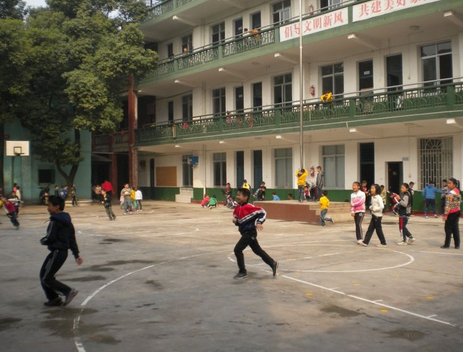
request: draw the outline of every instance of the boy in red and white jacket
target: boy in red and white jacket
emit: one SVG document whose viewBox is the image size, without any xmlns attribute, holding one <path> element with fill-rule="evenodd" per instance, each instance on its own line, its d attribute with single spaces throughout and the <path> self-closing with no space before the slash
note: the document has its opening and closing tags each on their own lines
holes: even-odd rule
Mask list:
<svg viewBox="0 0 463 352">
<path fill-rule="evenodd" d="M 1 198 L 1 200 L 3 204 L 4 209 L 6 213 L 14 227 L 18 230 L 20 225 L 17 219 L 15 207 L 13 202 L 10 201 L 7 197 L 3 195 Z"/>
<path fill-rule="evenodd" d="M 235 209 L 233 215 L 233 223 L 239 227 L 239 231 L 241 234 L 241 238 L 235 246 L 234 251 L 239 269 L 239 273 L 233 277 L 236 279 L 242 279 L 246 277 L 247 273 L 245 265 L 243 252 L 246 247 L 250 246 L 253 252 L 262 258 L 262 260 L 272 268 L 273 276 L 276 276 L 278 267 L 278 263 L 269 256 L 260 246 L 257 239 L 257 231 L 263 231 L 263 224 L 266 219 L 266 214 L 265 210 L 261 208 L 248 203 L 251 193 L 248 189 L 242 188 L 238 190 L 236 200 L 239 204 Z"/>
</svg>

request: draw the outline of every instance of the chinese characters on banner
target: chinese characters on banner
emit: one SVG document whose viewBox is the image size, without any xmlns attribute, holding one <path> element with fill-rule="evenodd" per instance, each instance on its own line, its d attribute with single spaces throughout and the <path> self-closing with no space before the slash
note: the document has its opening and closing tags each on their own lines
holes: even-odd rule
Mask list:
<svg viewBox="0 0 463 352">
<path fill-rule="evenodd" d="M 304 36 L 345 25 L 349 24 L 348 23 L 348 12 L 347 8 L 345 8 L 340 10 L 331 12 L 302 21 L 302 33 Z M 300 27 L 299 23 L 294 23 L 286 26 L 280 27 L 280 40 L 281 42 L 293 39 L 299 37 L 300 33 Z"/>
<path fill-rule="evenodd" d="M 373 0 L 371 1 L 356 5 L 353 8 L 353 22 L 356 22 L 370 19 L 375 17 L 384 15 L 389 14 L 393 12 L 418 6 L 423 5 L 434 2 L 441 1 L 439 0 Z"/>
</svg>

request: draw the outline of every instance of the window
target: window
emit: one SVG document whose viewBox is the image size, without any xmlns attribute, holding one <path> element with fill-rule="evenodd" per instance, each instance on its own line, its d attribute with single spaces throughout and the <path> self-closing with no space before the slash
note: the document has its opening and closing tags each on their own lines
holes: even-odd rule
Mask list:
<svg viewBox="0 0 463 352">
<path fill-rule="evenodd" d="M 226 184 L 226 153 L 213 153 L 213 158 L 214 186 L 225 186 Z"/>
<path fill-rule="evenodd" d="M 279 24 L 284 22 L 290 19 L 291 15 L 291 0 L 286 0 L 277 3 L 273 5 L 273 23 L 275 24 Z"/>
<path fill-rule="evenodd" d="M 244 151 L 237 151 L 236 154 L 236 183 L 240 188 L 243 183 L 244 177 Z"/>
<path fill-rule="evenodd" d="M 241 18 L 234 20 L 234 31 L 235 37 L 240 37 L 243 33 L 243 19 Z"/>
<path fill-rule="evenodd" d="M 53 169 L 39 169 L 38 172 L 38 180 L 39 184 L 54 184 L 55 182 L 55 170 Z"/>
<path fill-rule="evenodd" d="M 193 97 L 191 94 L 182 97 L 182 117 L 183 121 L 187 121 L 192 120 L 193 114 L 193 106 L 192 99 L 193 101 Z"/>
<path fill-rule="evenodd" d="M 211 27 L 212 37 L 212 44 L 217 44 L 224 41 L 225 39 L 225 23 L 223 22 L 220 23 Z"/>
<path fill-rule="evenodd" d="M 437 185 L 441 185 L 443 179 L 447 179 L 453 176 L 453 141 L 452 137 L 440 138 L 420 139 L 420 148 L 419 152 L 420 164 L 420 188 L 423 189 L 430 180 L 434 181 Z"/>
<path fill-rule="evenodd" d="M 226 105 L 225 88 L 220 88 L 212 91 L 213 99 L 213 113 L 216 115 L 224 115 L 226 111 Z"/>
<path fill-rule="evenodd" d="M 344 92 L 344 82 L 343 63 L 333 64 L 335 65 L 324 66 L 321 68 L 322 78 L 322 85 L 323 93 L 331 92 L 335 95 L 342 95 Z"/>
<path fill-rule="evenodd" d="M 446 43 L 435 44 L 421 47 L 423 82 L 441 80 L 440 82 L 433 82 L 425 83 L 425 86 L 441 84 L 451 83 L 453 74 L 452 69 L 452 51 L 450 42 L 444 42 Z"/>
<path fill-rule="evenodd" d="M 275 105 L 281 106 L 285 103 L 292 103 L 292 75 L 290 74 L 274 77 L 274 101 Z"/>
<path fill-rule="evenodd" d="M 330 10 L 337 7 L 341 6 L 341 5 L 344 0 L 321 0 L 320 3 L 320 5 L 321 11 L 325 11 Z"/>
<path fill-rule="evenodd" d="M 167 43 L 167 48 L 168 58 L 172 58 L 174 57 L 173 44 L 174 43 L 169 43 L 168 45 Z"/>
<path fill-rule="evenodd" d="M 374 61 L 370 60 L 369 61 L 359 62 L 358 66 L 359 88 L 360 91 L 364 90 L 368 90 L 372 89 L 374 85 L 373 76 L 373 62 Z"/>
<path fill-rule="evenodd" d="M 251 15 L 251 29 L 257 29 L 261 28 L 261 12 L 257 12 Z"/>
<path fill-rule="evenodd" d="M 244 110 L 244 91 L 242 86 L 240 87 L 236 87 L 235 90 L 235 109 L 238 113 L 242 113 Z"/>
<path fill-rule="evenodd" d="M 182 53 L 190 53 L 193 49 L 192 38 L 192 34 L 186 36 L 181 39 L 182 43 L 181 50 Z"/>
<path fill-rule="evenodd" d="M 397 87 L 395 88 L 388 88 L 388 91 L 395 90 L 401 90 L 403 82 L 402 54 L 398 54 L 400 55 L 388 56 L 386 59 L 386 64 L 387 86 L 390 87 Z"/>
<path fill-rule="evenodd" d="M 262 82 L 260 82 L 252 84 L 253 100 L 253 108 L 256 109 L 261 108 L 263 104 L 262 93 Z"/>
<path fill-rule="evenodd" d="M 334 145 L 332 146 L 322 146 L 322 153 L 323 165 L 325 176 L 325 187 L 333 189 L 344 189 L 345 185 L 345 145 Z"/>
<path fill-rule="evenodd" d="M 292 163 L 292 148 L 285 148 L 283 149 L 274 149 L 275 163 L 275 186 L 278 188 L 292 188 L 293 175 L 292 168 L 293 170 Z"/>
</svg>

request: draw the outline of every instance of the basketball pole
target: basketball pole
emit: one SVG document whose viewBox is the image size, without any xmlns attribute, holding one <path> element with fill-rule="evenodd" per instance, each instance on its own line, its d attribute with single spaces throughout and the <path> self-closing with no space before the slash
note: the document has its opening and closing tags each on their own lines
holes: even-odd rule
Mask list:
<svg viewBox="0 0 463 352">
<path fill-rule="evenodd" d="M 299 28 L 299 69 L 300 73 L 299 78 L 299 96 L 300 100 L 299 105 L 300 105 L 299 110 L 299 116 L 300 138 L 299 142 L 300 146 L 300 169 L 304 168 L 304 149 L 303 144 L 304 140 L 303 131 L 303 34 L 302 36 L 303 31 L 302 24 L 303 4 L 303 0 L 300 0 Z"/>
</svg>

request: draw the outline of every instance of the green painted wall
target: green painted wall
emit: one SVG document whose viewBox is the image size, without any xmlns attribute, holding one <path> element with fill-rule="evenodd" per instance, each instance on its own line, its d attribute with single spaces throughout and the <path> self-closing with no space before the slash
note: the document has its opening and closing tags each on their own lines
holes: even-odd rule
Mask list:
<svg viewBox="0 0 463 352">
<path fill-rule="evenodd" d="M 175 201 L 175 195 L 180 193 L 180 188 L 178 187 L 153 187 L 155 188 L 147 187 L 140 187 L 141 190 L 143 194 L 144 199 L 169 201 Z"/>
</svg>

